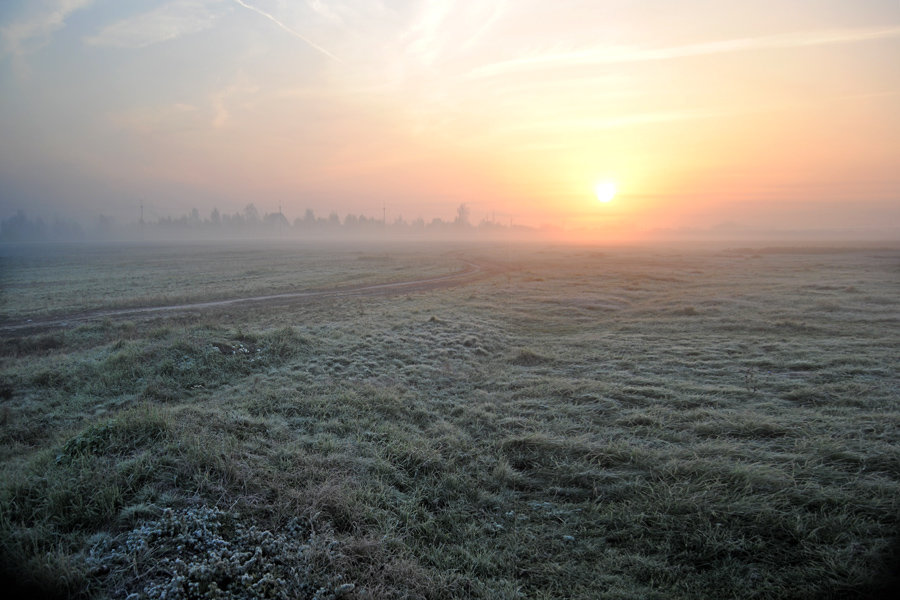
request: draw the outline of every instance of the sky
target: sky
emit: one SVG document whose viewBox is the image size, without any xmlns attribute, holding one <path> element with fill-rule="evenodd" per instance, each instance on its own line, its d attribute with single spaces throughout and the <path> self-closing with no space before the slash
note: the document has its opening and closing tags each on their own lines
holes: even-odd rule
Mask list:
<svg viewBox="0 0 900 600">
<path fill-rule="evenodd" d="M 661 232 L 746 231 L 828 231 L 900 238 L 900 2 L 896 0 L 619 1 L 315 0 L 1 0 L 0 13 L 0 219 L 15 213 L 68 217 L 104 214 L 122 222 L 138 221 L 141 204 L 146 219 L 209 211 L 236 212 L 252 202 L 261 213 L 282 211 L 291 221 L 310 209 L 323 216 L 329 213 L 452 220 L 460 203 L 468 204 L 472 218 L 548 228 L 574 239 L 635 239 Z M 600 181 L 615 184 L 615 198 L 600 203 L 594 191 Z"/>
</svg>

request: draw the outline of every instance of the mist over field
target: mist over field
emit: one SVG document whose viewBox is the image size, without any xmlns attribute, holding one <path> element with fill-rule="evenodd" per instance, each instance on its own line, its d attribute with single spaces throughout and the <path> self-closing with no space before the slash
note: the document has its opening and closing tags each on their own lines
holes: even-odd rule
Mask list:
<svg viewBox="0 0 900 600">
<path fill-rule="evenodd" d="M 398 217 L 388 223 L 385 212 L 379 219 L 353 214 L 341 216 L 332 211 L 327 217 L 317 216 L 311 208 L 291 222 L 282 212 L 261 214 L 251 202 L 241 211 L 231 214 L 222 214 L 216 208 L 205 218 L 195 209 L 179 218 L 165 218 L 152 221 L 141 219 L 134 223 L 122 225 L 103 215 L 91 226 L 86 227 L 76 220 L 55 219 L 49 223 L 40 217 L 30 218 L 22 211 L 0 222 L 0 243 L 119 241 L 142 242 L 255 240 L 259 242 L 298 241 L 312 242 L 339 239 L 350 242 L 356 241 L 388 243 L 392 241 L 483 240 L 542 239 L 555 232 L 496 221 L 493 215 L 476 224 L 471 221 L 471 211 L 467 204 L 459 204 L 453 219 L 446 221 L 438 217 L 426 221 L 420 217 L 410 222 Z"/>
<path fill-rule="evenodd" d="M 401 215 L 388 223 L 384 214 L 379 218 L 350 214 L 342 216 L 332 211 L 326 218 L 309 209 L 291 222 L 282 212 L 261 214 L 252 203 L 241 211 L 225 215 L 215 209 L 205 218 L 195 209 L 177 218 L 166 217 L 153 221 L 143 220 L 122 224 L 102 214 L 87 226 L 77 219 L 30 217 L 22 210 L 0 221 L 0 243 L 139 242 L 189 242 L 251 240 L 259 242 L 313 242 L 339 239 L 348 242 L 369 242 L 380 243 L 436 241 L 500 242 L 504 241 L 585 244 L 614 244 L 622 242 L 615 234 L 607 236 L 583 229 L 567 229 L 549 226 L 535 227 L 515 224 L 512 219 L 502 224 L 493 214 L 476 223 L 472 221 L 471 210 L 467 204 L 460 204 L 452 220 L 437 218 L 406 221 Z M 631 237 L 631 244 L 662 244 L 673 242 L 810 244 L 853 243 L 865 245 L 897 242 L 900 233 L 889 224 L 882 227 L 840 227 L 825 229 L 754 228 L 727 222 L 708 228 L 657 228 Z"/>
<path fill-rule="evenodd" d="M 557 0 L 305 0 L 1 0 L 0 7 L 0 588 L 7 597 L 131 600 L 576 599 L 582 600 L 829 599 L 900 598 L 900 68 L 900 7 L 896 0 L 683 1 Z"/>
</svg>

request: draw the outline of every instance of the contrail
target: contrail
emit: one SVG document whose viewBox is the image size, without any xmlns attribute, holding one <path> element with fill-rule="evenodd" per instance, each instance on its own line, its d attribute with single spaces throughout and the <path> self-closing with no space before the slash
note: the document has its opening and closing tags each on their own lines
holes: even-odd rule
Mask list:
<svg viewBox="0 0 900 600">
<path fill-rule="evenodd" d="M 314 49 L 335 61 L 342 63 L 341 59 L 336 56 L 324 48 L 315 43 L 300 33 L 281 22 L 272 15 L 258 8 L 248 4 L 241 0 L 233 0 L 238 4 L 257 13 L 273 22 L 279 27 L 290 34 L 298 38 Z"/>
</svg>

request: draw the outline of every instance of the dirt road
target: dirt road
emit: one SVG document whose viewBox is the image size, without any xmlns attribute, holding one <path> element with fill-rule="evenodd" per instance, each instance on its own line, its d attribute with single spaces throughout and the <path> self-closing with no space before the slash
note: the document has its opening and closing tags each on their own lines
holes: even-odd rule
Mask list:
<svg viewBox="0 0 900 600">
<path fill-rule="evenodd" d="M 169 305 L 108 309 L 80 312 L 67 315 L 23 320 L 19 319 L 0 323 L 0 332 L 8 332 L 69 326 L 74 324 L 101 319 L 201 310 L 246 304 L 275 305 L 291 304 L 298 301 L 312 299 L 383 295 L 424 291 L 467 283 L 489 274 L 500 272 L 503 269 L 495 265 L 461 259 L 465 266 L 461 270 L 442 276 L 405 281 L 378 284 L 298 291 L 294 292 Z"/>
</svg>

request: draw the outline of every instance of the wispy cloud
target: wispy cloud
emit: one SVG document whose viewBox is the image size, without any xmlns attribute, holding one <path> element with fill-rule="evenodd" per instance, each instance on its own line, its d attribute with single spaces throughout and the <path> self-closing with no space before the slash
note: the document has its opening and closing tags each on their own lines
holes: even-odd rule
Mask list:
<svg viewBox="0 0 900 600">
<path fill-rule="evenodd" d="M 424 64 L 432 64 L 440 51 L 439 33 L 440 29 L 451 9 L 452 5 L 448 0 L 434 0 L 427 3 L 416 21 L 403 36 L 404 41 L 408 40 L 406 47 L 408 52 Z"/>
<path fill-rule="evenodd" d="M 341 14 L 341 9 L 346 7 L 338 6 L 336 8 L 335 3 L 326 3 L 319 0 L 307 0 L 307 4 L 312 11 L 324 19 L 337 24 L 343 24 L 344 19 Z"/>
<path fill-rule="evenodd" d="M 507 13 L 508 5 L 506 1 L 488 3 L 484 2 L 468 2 L 444 0 L 433 0 L 424 4 L 413 23 L 401 36 L 406 52 L 422 64 L 431 65 L 448 56 L 469 50 Z"/>
<path fill-rule="evenodd" d="M 271 14 L 241 0 L 234 0 L 237 4 L 258 14 L 264 17 L 272 22 L 280 28 L 295 37 L 301 40 L 317 51 L 335 61 L 342 62 L 338 57 L 321 46 L 317 44 L 299 32 L 284 23 Z"/>
<path fill-rule="evenodd" d="M 0 39 L 2 39 L 2 55 L 22 56 L 30 50 L 30 46 L 39 46 L 46 42 L 53 33 L 63 28 L 69 15 L 92 4 L 93 0 L 60 0 L 47 10 L 33 15 L 29 18 L 0 27 Z"/>
<path fill-rule="evenodd" d="M 108 114 L 108 121 L 114 128 L 123 132 L 145 136 L 162 136 L 179 135 L 189 132 L 205 132 L 211 129 L 220 129 L 232 123 L 235 110 L 240 111 L 252 107 L 254 97 L 260 90 L 259 86 L 246 81 L 244 77 L 239 77 L 237 81 L 220 89 L 211 92 L 205 99 L 201 98 L 199 103 L 192 104 L 182 102 L 150 106 L 138 106 Z"/>
<path fill-rule="evenodd" d="M 259 86 L 242 81 L 240 81 L 215 92 L 210 96 L 210 101 L 213 113 L 212 126 L 217 129 L 225 126 L 232 120 L 232 110 L 230 106 L 231 102 L 236 98 L 251 96 L 255 94 L 260 90 Z"/>
<path fill-rule="evenodd" d="M 85 42 L 90 45 L 124 48 L 141 48 L 204 30 L 212 26 L 216 17 L 208 1 L 198 0 L 179 0 L 142 14 L 109 25 L 94 36 L 86 38 Z"/>
<path fill-rule="evenodd" d="M 886 27 L 833 29 L 748 38 L 741 38 L 661 48 L 644 48 L 621 46 L 601 46 L 573 52 L 546 54 L 526 57 L 484 65 L 473 70 L 468 74 L 473 77 L 487 77 L 516 72 L 561 67 L 668 60 L 687 57 L 754 50 L 795 48 L 850 43 L 900 37 L 900 26 Z"/>
<path fill-rule="evenodd" d="M 147 136 L 197 130 L 203 127 L 201 112 L 196 106 L 182 103 L 178 103 L 170 105 L 153 107 L 139 107 L 109 115 L 110 123 L 117 129 L 133 134 Z"/>
<path fill-rule="evenodd" d="M 531 120 L 527 122 L 511 125 L 501 129 L 502 133 L 533 133 L 537 131 L 557 132 L 561 131 L 584 132 L 600 130 L 605 130 L 682 121 L 732 116 L 746 112 L 742 110 L 720 109 L 697 109 L 693 110 L 650 111 L 652 112 L 624 114 L 614 116 L 597 118 L 590 117 L 584 118 L 568 118 L 543 120 Z"/>
<path fill-rule="evenodd" d="M 476 28 L 475 32 L 466 39 L 462 45 L 462 49 L 468 49 L 481 39 L 507 11 L 507 1 L 501 0 L 491 4 L 490 9 L 490 14 L 486 17 L 482 14 L 476 15 L 482 24 Z M 489 8 L 480 3 L 476 4 L 479 10 Z"/>
<path fill-rule="evenodd" d="M 666 110 L 626 113 L 604 117 L 583 117 L 542 119 L 528 118 L 500 129 L 501 133 L 525 133 L 532 134 L 537 131 L 556 132 L 563 131 L 582 132 L 617 129 L 695 120 L 722 118 L 727 119 L 774 112 L 795 111 L 808 112 L 811 108 L 831 103 L 899 96 L 900 92 L 894 91 L 839 95 L 822 97 L 817 97 L 812 101 L 777 102 L 748 105 L 725 106 L 717 108 L 709 107 L 679 110 Z"/>
</svg>

